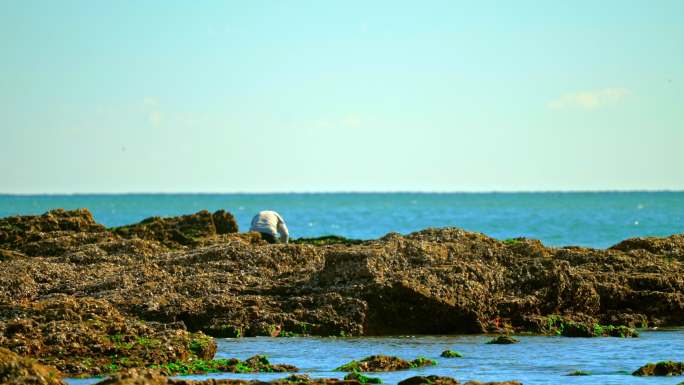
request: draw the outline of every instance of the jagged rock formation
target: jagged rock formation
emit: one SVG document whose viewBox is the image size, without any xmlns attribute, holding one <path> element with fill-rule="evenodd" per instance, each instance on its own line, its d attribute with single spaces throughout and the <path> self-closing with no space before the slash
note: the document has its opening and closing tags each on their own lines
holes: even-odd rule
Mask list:
<svg viewBox="0 0 684 385">
<path fill-rule="evenodd" d="M 345 364 L 335 369 L 336 371 L 357 372 L 375 372 L 392 371 L 436 365 L 436 361 L 420 357 L 410 361 L 395 356 L 377 355 L 369 356 L 359 361 L 355 360 Z"/>
<path fill-rule="evenodd" d="M 684 362 L 662 361 L 664 362 L 649 363 L 641 367 L 632 373 L 632 375 L 637 376 L 678 376 L 684 374 Z"/>
<path fill-rule="evenodd" d="M 382 383 L 380 382 L 361 382 L 357 378 L 370 379 L 358 373 L 353 373 L 343 380 L 332 378 L 317 378 L 313 379 L 306 375 L 292 375 L 288 377 L 267 382 L 255 380 L 223 379 L 195 380 L 172 379 L 161 375 L 157 372 L 152 370 L 130 370 L 97 383 L 96 385 L 360 385 L 370 383 Z M 460 385 L 461 383 L 455 379 L 449 377 L 427 376 L 415 376 L 399 382 L 400 385 Z M 496 382 L 489 382 L 485 383 L 474 381 L 469 381 L 463 385 L 523 385 L 517 381 Z"/>
<path fill-rule="evenodd" d="M 66 385 L 61 379 L 61 373 L 55 368 L 39 364 L 34 359 L 23 357 L 5 348 L 0 348 L 0 384 L 7 385 Z"/>
<path fill-rule="evenodd" d="M 517 332 L 558 333 L 566 325 L 586 325 L 587 332 L 610 330 L 599 325 L 684 325 L 684 236 L 627 240 L 607 250 L 573 247 L 549 249 L 536 240 L 519 239 L 502 242 L 481 234 L 453 228 L 424 230 L 408 235 L 390 234 L 375 241 L 347 242 L 336 237 L 332 245 L 316 239 L 293 244 L 267 244 L 254 234 L 234 234 L 230 214 L 201 212 L 187 217 L 146 220 L 137 225 L 108 229 L 96 223 L 87 210 L 57 210 L 41 215 L 0 219 L 0 346 L 52 363 L 70 374 L 104 369 L 88 369 L 84 356 L 100 357 L 114 342 L 111 337 L 120 334 L 124 345 L 139 337 L 161 340 L 169 356 L 139 355 L 143 362 L 183 359 L 193 352 L 189 346 L 199 330 L 212 336 L 236 336 L 311 334 L 316 335 L 361 335 Z M 55 358 L 57 353 L 37 332 L 51 337 L 64 354 L 63 362 Z M 104 314 L 115 322 L 101 327 L 87 322 Z M 145 350 L 133 346 L 121 354 Z M 186 342 L 173 342 L 171 334 Z"/>
</svg>

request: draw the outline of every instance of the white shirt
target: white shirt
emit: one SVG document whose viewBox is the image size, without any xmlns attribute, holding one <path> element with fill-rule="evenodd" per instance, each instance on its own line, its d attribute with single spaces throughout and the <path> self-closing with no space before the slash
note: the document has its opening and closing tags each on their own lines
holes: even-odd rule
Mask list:
<svg viewBox="0 0 684 385">
<path fill-rule="evenodd" d="M 261 211 L 252 219 L 251 224 L 250 231 L 254 231 L 272 235 L 275 237 L 279 233 L 281 242 L 287 243 L 289 238 L 288 230 L 285 222 L 281 216 L 275 211 Z"/>
</svg>

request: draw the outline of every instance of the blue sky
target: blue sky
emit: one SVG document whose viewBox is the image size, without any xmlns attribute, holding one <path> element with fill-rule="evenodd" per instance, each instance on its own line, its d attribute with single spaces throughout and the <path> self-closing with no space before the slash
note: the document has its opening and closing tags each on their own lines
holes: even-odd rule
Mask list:
<svg viewBox="0 0 684 385">
<path fill-rule="evenodd" d="M 0 193 L 136 192 L 413 191 L 684 189 L 684 1 L 471 2 L 315 1 L 182 2 L 178 1 L 5 1 L 0 3 Z"/>
</svg>

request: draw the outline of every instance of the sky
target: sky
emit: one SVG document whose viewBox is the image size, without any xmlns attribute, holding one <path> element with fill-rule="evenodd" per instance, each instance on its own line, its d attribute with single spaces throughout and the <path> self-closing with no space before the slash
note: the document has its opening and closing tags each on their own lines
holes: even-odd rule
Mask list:
<svg viewBox="0 0 684 385">
<path fill-rule="evenodd" d="M 418 1 L 25 1 L 0 1 L 0 193 L 388 191 L 684 190 L 684 1 Z"/>
</svg>

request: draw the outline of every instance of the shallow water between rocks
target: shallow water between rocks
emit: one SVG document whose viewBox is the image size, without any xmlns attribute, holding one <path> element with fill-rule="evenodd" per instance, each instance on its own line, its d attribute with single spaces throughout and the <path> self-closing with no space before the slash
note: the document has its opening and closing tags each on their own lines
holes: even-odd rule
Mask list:
<svg viewBox="0 0 684 385">
<path fill-rule="evenodd" d="M 578 338 L 535 336 L 519 336 L 520 343 L 511 345 L 487 345 L 492 336 L 413 336 L 391 337 L 327 338 L 310 337 L 218 339 L 217 358 L 247 358 L 256 354 L 266 354 L 272 363 L 286 363 L 295 365 L 312 377 L 329 377 L 342 378 L 345 373 L 331 371 L 336 367 L 352 360 L 375 354 L 395 355 L 407 359 L 423 356 L 438 360 L 437 366 L 409 370 L 372 374 L 390 385 L 414 375 L 436 375 L 453 377 L 463 382 L 467 380 L 492 381 L 517 380 L 526 385 L 557 384 L 580 384 L 589 385 L 632 384 L 674 385 L 684 381 L 684 377 L 634 377 L 630 373 L 646 363 L 667 360 L 684 360 L 684 328 L 642 332 L 640 338 Z M 261 373 L 253 374 L 213 373 L 206 375 L 196 375 L 182 377 L 188 379 L 227 378 L 258 379 L 267 380 L 285 377 L 288 373 Z M 440 353 L 448 348 L 463 353 L 463 358 L 441 358 Z M 68 384 L 75 385 L 93 384 L 100 379 L 68 379 Z M 590 376 L 566 376 L 576 370 L 591 372 Z"/>
</svg>

